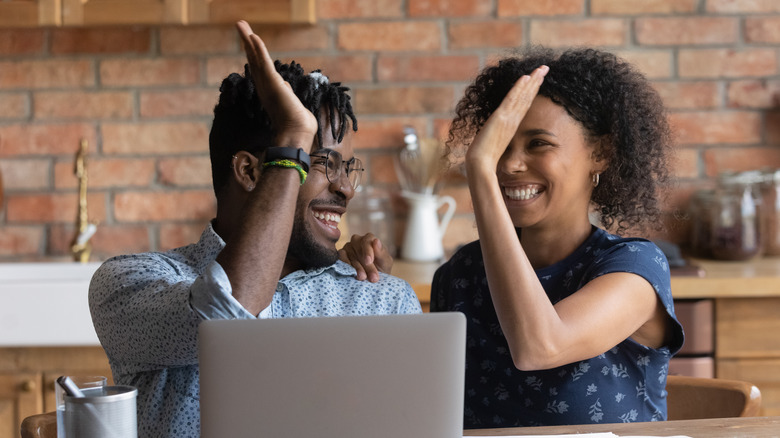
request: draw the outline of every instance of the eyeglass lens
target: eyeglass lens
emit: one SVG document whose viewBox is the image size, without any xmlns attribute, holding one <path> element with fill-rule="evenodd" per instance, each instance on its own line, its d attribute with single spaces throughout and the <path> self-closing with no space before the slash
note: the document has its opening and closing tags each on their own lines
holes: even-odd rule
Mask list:
<svg viewBox="0 0 780 438">
<path fill-rule="evenodd" d="M 348 178 L 353 189 L 356 189 L 360 184 L 363 169 L 361 160 L 355 157 L 348 161 L 344 161 L 341 154 L 338 151 L 328 150 L 326 158 L 327 162 L 326 167 L 326 176 L 329 182 L 334 183 L 338 181 L 341 176 L 342 169 L 345 169 Z"/>
</svg>

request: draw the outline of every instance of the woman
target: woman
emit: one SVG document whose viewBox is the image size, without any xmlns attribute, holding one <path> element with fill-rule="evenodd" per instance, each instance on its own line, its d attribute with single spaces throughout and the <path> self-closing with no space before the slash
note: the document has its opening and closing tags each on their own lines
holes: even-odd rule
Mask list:
<svg viewBox="0 0 780 438">
<path fill-rule="evenodd" d="M 683 344 L 683 331 L 674 314 L 667 261 L 662 252 L 648 240 L 617 236 L 660 220 L 657 191 L 667 179 L 666 158 L 671 142 L 662 102 L 644 77 L 614 55 L 591 49 L 577 49 L 559 53 L 536 47 L 521 57 L 508 58 L 484 70 L 469 87 L 457 107 L 448 144 L 453 155 L 465 150 L 465 167 L 480 239 L 463 247 L 436 272 L 432 286 L 431 311 L 463 311 L 467 316 L 467 361 L 464 428 L 476 428 L 666 420 L 665 385 L 669 359 Z M 603 228 L 590 224 L 592 214 Z"/>
</svg>

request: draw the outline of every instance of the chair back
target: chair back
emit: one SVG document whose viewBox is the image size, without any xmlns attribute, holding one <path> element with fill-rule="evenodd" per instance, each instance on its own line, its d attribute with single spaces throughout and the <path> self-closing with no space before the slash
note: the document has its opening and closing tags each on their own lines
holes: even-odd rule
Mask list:
<svg viewBox="0 0 780 438">
<path fill-rule="evenodd" d="M 38 414 L 29 416 L 24 419 L 21 425 L 21 438 L 57 438 L 57 421 L 55 412 L 47 412 L 49 413 Z"/>
<path fill-rule="evenodd" d="M 749 382 L 735 380 L 669 375 L 666 380 L 668 420 L 700 419 L 709 418 L 743 417 L 758 416 L 761 403 L 761 395 L 759 389 Z"/>
</svg>

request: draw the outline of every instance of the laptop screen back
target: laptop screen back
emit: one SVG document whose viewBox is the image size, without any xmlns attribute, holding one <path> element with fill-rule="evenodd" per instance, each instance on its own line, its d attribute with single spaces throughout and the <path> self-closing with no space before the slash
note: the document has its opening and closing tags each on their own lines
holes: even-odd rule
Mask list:
<svg viewBox="0 0 780 438">
<path fill-rule="evenodd" d="M 414 315 L 361 316 L 256 320 L 214 320 L 202 322 L 200 326 L 200 397 L 202 438 L 213 438 L 230 436 L 253 437 L 310 437 L 314 438 L 391 437 L 461 438 L 462 434 L 465 358 L 465 317 L 458 312 Z"/>
</svg>

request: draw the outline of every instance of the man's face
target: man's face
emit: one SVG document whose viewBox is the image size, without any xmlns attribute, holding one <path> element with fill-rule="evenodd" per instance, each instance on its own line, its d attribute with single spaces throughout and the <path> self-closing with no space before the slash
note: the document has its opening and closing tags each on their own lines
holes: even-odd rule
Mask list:
<svg viewBox="0 0 780 438">
<path fill-rule="evenodd" d="M 332 183 L 327 180 L 324 166 L 316 163 L 321 160 L 317 157 L 326 155 L 324 149 L 329 149 L 340 153 L 344 161 L 350 160 L 354 155 L 352 144 L 352 131 L 348 129 L 341 143 L 337 143 L 331 133 L 327 123 L 323 123 L 324 128 L 322 148 L 311 152 L 312 165 L 305 183 L 300 188 L 291 238 L 287 256 L 288 261 L 294 262 L 299 268 L 308 269 L 328 266 L 338 261 L 338 253 L 335 245 L 341 234 L 337 227 L 354 193 L 346 174 L 343 168 L 339 180 Z"/>
</svg>

